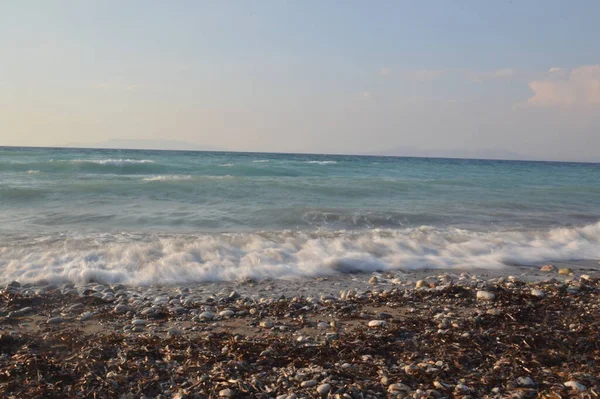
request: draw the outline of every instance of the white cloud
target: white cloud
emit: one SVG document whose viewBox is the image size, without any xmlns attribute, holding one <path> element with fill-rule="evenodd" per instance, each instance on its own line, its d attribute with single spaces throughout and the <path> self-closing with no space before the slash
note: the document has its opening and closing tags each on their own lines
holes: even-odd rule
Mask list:
<svg viewBox="0 0 600 399">
<path fill-rule="evenodd" d="M 561 68 L 557 67 L 553 67 L 549 69 L 548 73 L 552 74 L 555 73 L 559 73 L 561 72 Z"/>
<path fill-rule="evenodd" d="M 578 67 L 557 76 L 557 72 L 561 72 L 561 68 L 551 68 L 548 76 L 544 79 L 529 82 L 529 86 L 534 94 L 527 101 L 527 106 L 536 107 L 554 107 L 558 106 L 569 107 L 583 106 L 584 107 L 593 107 L 600 106 L 600 64 Z"/>
</svg>

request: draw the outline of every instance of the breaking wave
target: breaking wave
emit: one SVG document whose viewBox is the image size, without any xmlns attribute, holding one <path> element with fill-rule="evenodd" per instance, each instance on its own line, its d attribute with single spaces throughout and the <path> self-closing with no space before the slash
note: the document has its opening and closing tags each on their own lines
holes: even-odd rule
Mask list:
<svg viewBox="0 0 600 399">
<path fill-rule="evenodd" d="M 310 277 L 342 273 L 396 270 L 439 269 L 464 269 L 477 268 L 500 269 L 512 264 L 537 264 L 550 261 L 564 261 L 584 259 L 600 259 L 600 222 L 589 226 L 538 231 L 477 232 L 450 228 L 423 227 L 402 229 L 375 229 L 364 231 L 314 231 L 310 232 L 284 231 L 227 234 L 185 235 L 149 235 L 139 234 L 95 235 L 72 237 L 22 237 L 0 244 L 0 281 L 36 282 L 43 279 L 51 282 L 70 281 L 76 283 L 95 281 L 111 283 L 119 282 L 137 285 L 170 284 L 251 279 Z"/>
</svg>

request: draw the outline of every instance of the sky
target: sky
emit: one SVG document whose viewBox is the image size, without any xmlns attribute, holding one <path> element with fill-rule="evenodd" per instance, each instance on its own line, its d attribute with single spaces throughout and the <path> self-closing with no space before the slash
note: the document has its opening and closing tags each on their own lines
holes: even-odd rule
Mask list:
<svg viewBox="0 0 600 399">
<path fill-rule="evenodd" d="M 0 146 L 62 146 L 74 143 L 92 144 L 108 140 L 174 140 L 192 143 L 201 147 L 245 151 L 336 153 L 375 153 L 411 147 L 444 150 L 506 150 L 541 159 L 584 160 L 600 157 L 600 4 L 598 0 L 429 1 L 215 0 L 145 1 L 20 0 L 0 2 Z"/>
</svg>

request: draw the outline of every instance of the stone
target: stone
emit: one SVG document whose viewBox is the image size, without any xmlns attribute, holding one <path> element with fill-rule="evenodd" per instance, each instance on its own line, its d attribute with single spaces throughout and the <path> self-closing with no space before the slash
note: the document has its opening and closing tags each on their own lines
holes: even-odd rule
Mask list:
<svg viewBox="0 0 600 399">
<path fill-rule="evenodd" d="M 465 385 L 461 383 L 455 386 L 455 391 L 464 392 L 469 392 L 470 390 L 470 388 Z"/>
<path fill-rule="evenodd" d="M 420 280 L 416 282 L 416 288 L 422 288 L 429 287 L 428 283 L 424 280 Z"/>
<path fill-rule="evenodd" d="M 477 299 L 480 300 L 484 300 L 489 301 L 494 300 L 496 296 L 495 295 L 494 293 L 487 291 L 477 291 L 476 296 Z"/>
<path fill-rule="evenodd" d="M 544 298 L 546 295 L 544 291 L 537 289 L 532 289 L 531 291 L 531 295 L 532 295 L 539 298 Z"/>
<path fill-rule="evenodd" d="M 170 337 L 180 336 L 182 332 L 174 328 L 172 328 L 167 331 L 167 336 Z"/>
<path fill-rule="evenodd" d="M 146 325 L 146 321 L 142 319 L 134 319 L 131 324 L 134 326 L 144 326 Z"/>
<path fill-rule="evenodd" d="M 558 274 L 561 275 L 571 275 L 573 274 L 573 270 L 570 268 L 562 268 L 558 270 Z"/>
<path fill-rule="evenodd" d="M 115 313 L 120 314 L 126 313 L 130 311 L 132 309 L 127 305 L 123 304 L 119 304 L 115 306 L 114 311 Z"/>
<path fill-rule="evenodd" d="M 400 383 L 396 383 L 388 386 L 388 391 L 389 393 L 406 392 L 410 392 L 411 390 L 412 389 L 408 386 L 404 384 Z"/>
<path fill-rule="evenodd" d="M 556 269 L 553 265 L 549 264 L 545 265 L 540 268 L 540 271 L 545 272 L 552 272 L 556 270 Z"/>
<path fill-rule="evenodd" d="M 54 317 L 49 319 L 46 322 L 46 324 L 59 324 L 65 321 L 64 320 L 62 317 Z"/>
<path fill-rule="evenodd" d="M 383 320 L 371 320 L 368 324 L 369 327 L 374 328 L 378 328 L 385 327 L 387 323 Z"/>
<path fill-rule="evenodd" d="M 232 389 L 226 388 L 228 389 L 224 389 L 220 391 L 219 392 L 219 397 L 228 397 L 226 398 L 232 397 L 236 394 L 235 393 Z"/>
<path fill-rule="evenodd" d="M 89 320 L 95 316 L 97 314 L 93 312 L 86 312 L 82 314 L 79 319 L 81 322 Z"/>
<path fill-rule="evenodd" d="M 319 385 L 316 390 L 318 394 L 323 395 L 324 395 L 328 394 L 331 389 L 331 385 L 327 383 L 325 384 Z"/>
<path fill-rule="evenodd" d="M 328 323 L 324 322 L 320 322 L 317 324 L 317 328 L 320 329 L 326 329 L 330 327 L 330 325 Z"/>
<path fill-rule="evenodd" d="M 273 327 L 274 325 L 274 323 L 270 320 L 264 320 L 266 321 L 261 321 L 258 326 L 269 329 Z"/>
<path fill-rule="evenodd" d="M 369 279 L 369 284 L 374 285 L 378 284 L 378 278 L 375 276 L 374 276 Z"/>
<path fill-rule="evenodd" d="M 517 383 L 519 386 L 528 387 L 532 387 L 535 385 L 533 380 L 529 377 L 520 377 L 517 379 Z"/>
<path fill-rule="evenodd" d="M 211 320 L 215 317 L 214 316 L 211 312 L 205 311 L 206 312 L 202 312 L 198 317 L 202 320 Z"/>
<path fill-rule="evenodd" d="M 587 390 L 587 387 L 577 381 L 573 380 L 572 380 L 564 383 L 565 386 L 578 391 L 583 391 Z"/>
<path fill-rule="evenodd" d="M 318 381 L 314 380 L 312 380 L 302 381 L 301 386 L 302 388 L 306 388 L 315 387 L 318 383 Z"/>
<path fill-rule="evenodd" d="M 235 315 L 235 312 L 231 310 L 224 310 L 219 313 L 219 316 L 227 318 L 229 318 Z"/>
</svg>

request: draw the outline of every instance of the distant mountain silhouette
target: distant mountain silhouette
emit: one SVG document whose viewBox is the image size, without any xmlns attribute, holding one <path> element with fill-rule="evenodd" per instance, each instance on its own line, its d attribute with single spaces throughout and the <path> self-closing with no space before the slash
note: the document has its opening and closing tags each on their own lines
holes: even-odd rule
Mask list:
<svg viewBox="0 0 600 399">
<path fill-rule="evenodd" d="M 207 146 L 203 146 L 183 141 L 160 139 L 155 140 L 143 139 L 114 139 L 95 143 L 71 143 L 65 147 L 86 148 L 121 149 L 132 149 L 155 150 L 180 150 L 203 151 L 226 151 L 225 149 Z"/>
<path fill-rule="evenodd" d="M 414 147 L 398 147 L 393 149 L 384 151 L 370 153 L 370 155 L 387 156 L 425 157 L 434 158 L 457 158 L 480 159 L 513 160 L 531 160 L 534 158 L 504 149 L 486 149 L 472 150 L 450 149 L 421 149 Z"/>
</svg>

